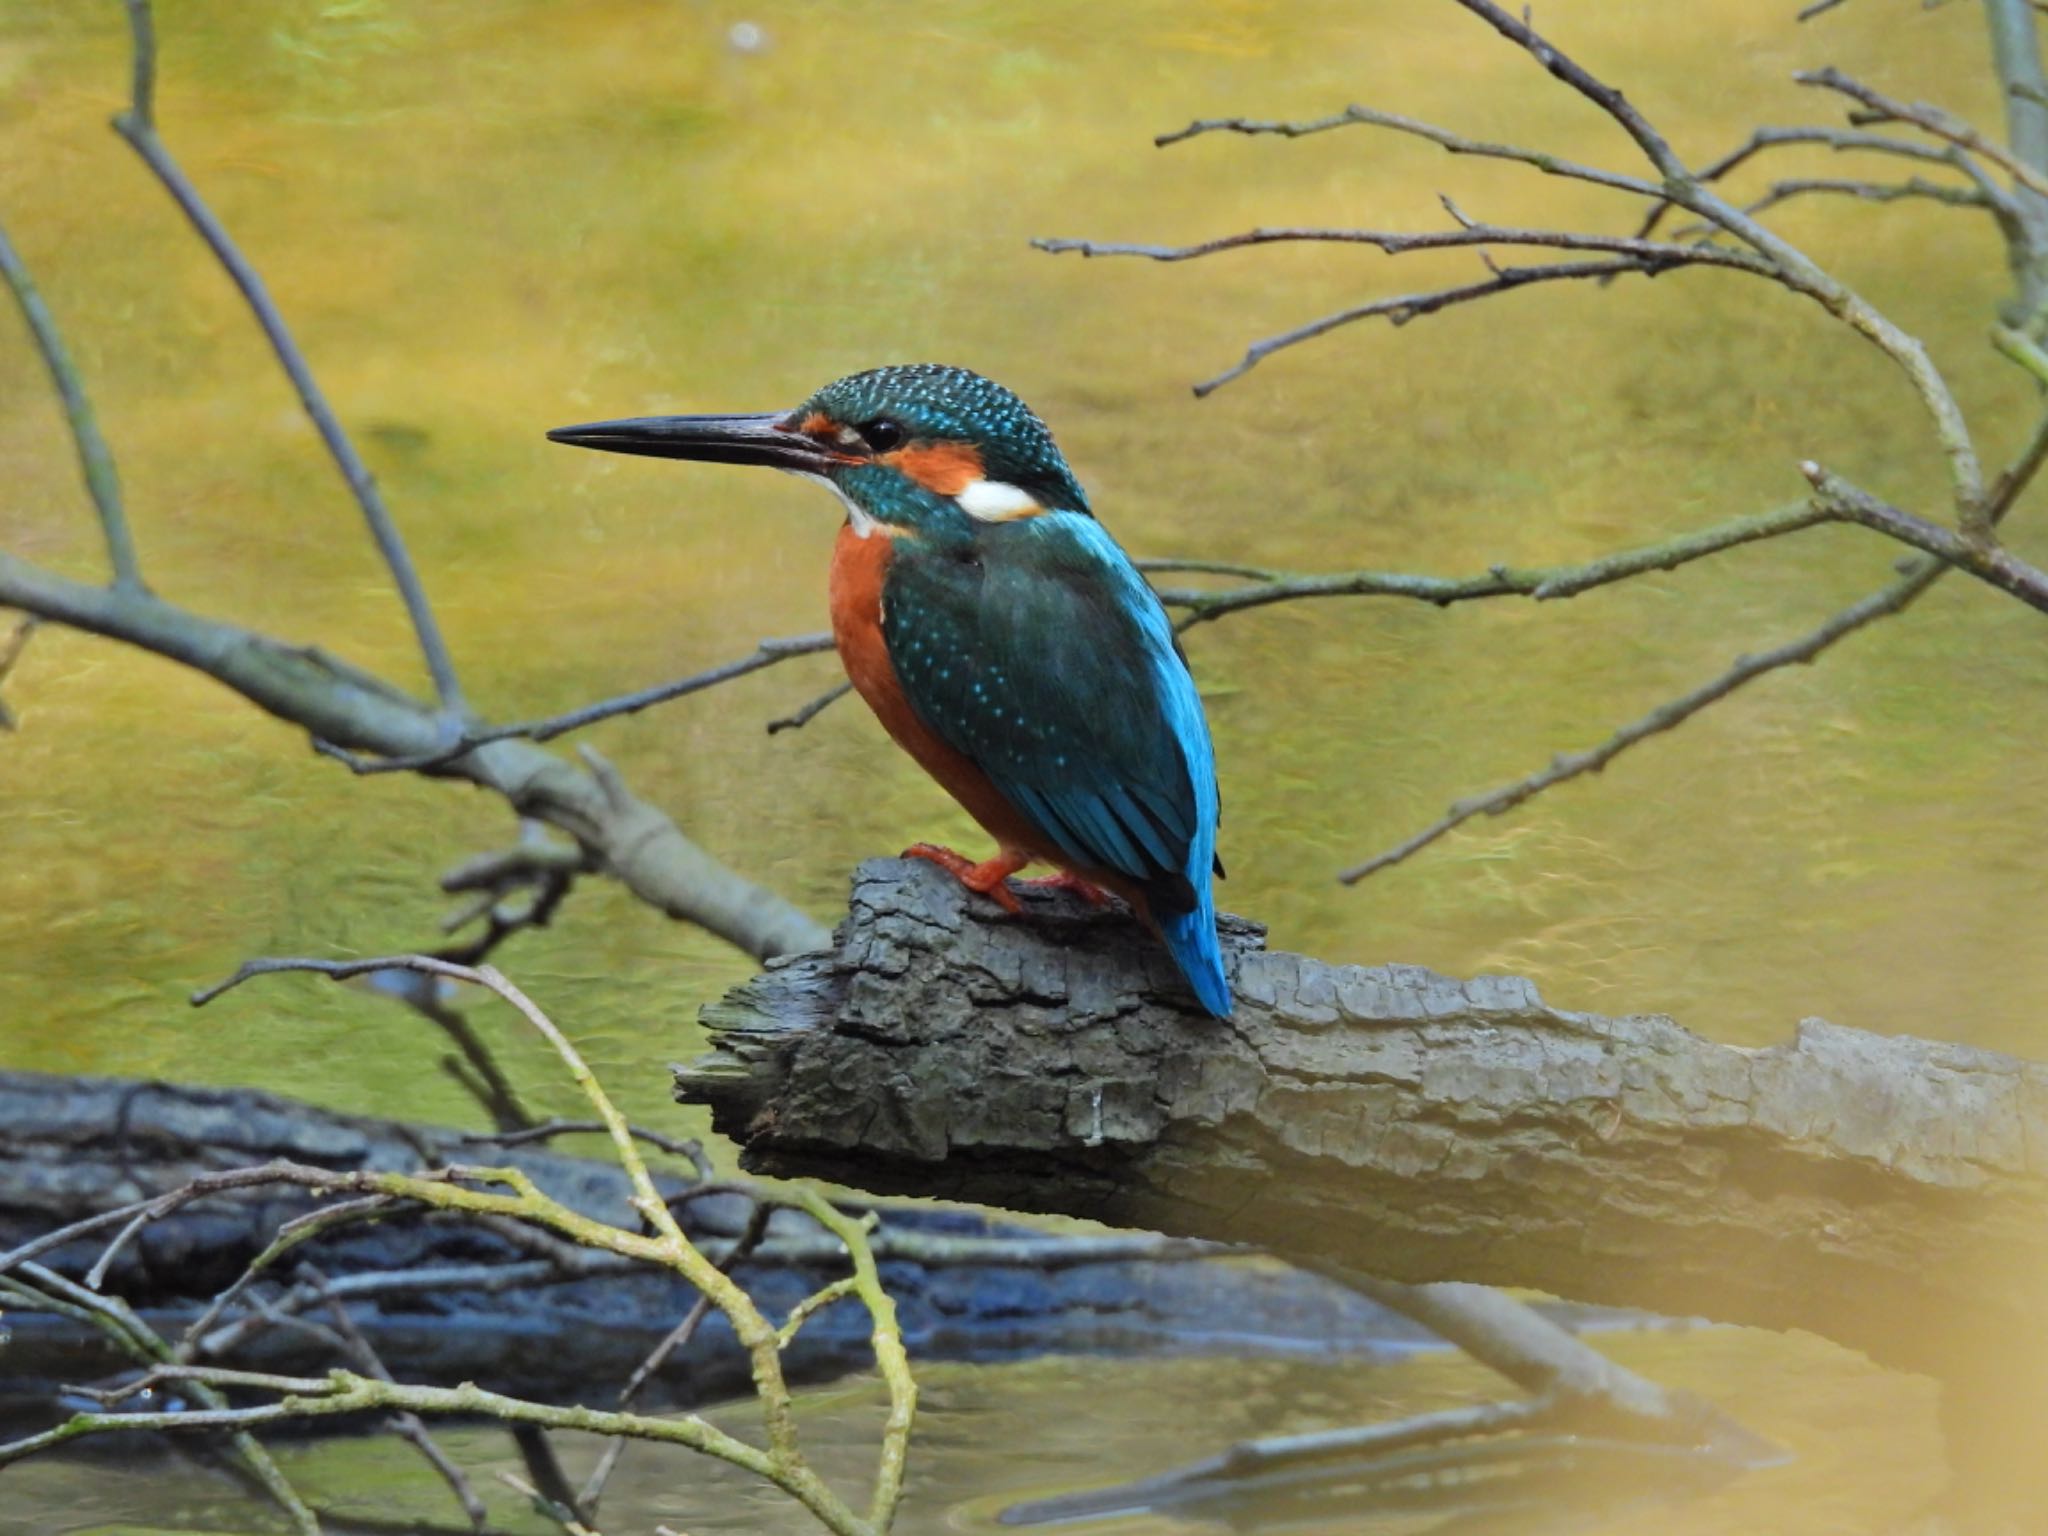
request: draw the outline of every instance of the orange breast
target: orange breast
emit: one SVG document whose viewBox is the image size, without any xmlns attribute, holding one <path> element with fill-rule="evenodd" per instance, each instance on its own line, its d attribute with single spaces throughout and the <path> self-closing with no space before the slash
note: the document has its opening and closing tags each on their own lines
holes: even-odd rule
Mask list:
<svg viewBox="0 0 2048 1536">
<path fill-rule="evenodd" d="M 965 755 L 944 742 L 919 719 L 900 686 L 881 631 L 882 588 L 897 540 L 883 527 L 862 538 L 849 523 L 838 535 L 830 576 L 830 613 L 835 642 L 850 681 L 894 739 L 1002 845 L 1054 863 L 1065 863 Z"/>
</svg>

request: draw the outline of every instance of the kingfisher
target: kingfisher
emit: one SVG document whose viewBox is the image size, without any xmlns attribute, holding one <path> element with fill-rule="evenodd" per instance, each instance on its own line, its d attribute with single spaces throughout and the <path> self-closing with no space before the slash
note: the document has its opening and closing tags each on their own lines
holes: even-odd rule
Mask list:
<svg viewBox="0 0 2048 1536">
<path fill-rule="evenodd" d="M 551 441 L 619 453 L 776 468 L 829 488 L 846 510 L 829 571 L 831 630 L 849 680 L 887 731 L 995 840 L 996 853 L 980 862 L 932 843 L 907 848 L 1013 914 L 1022 910 L 1008 878 L 1037 861 L 1060 872 L 1035 884 L 1069 888 L 1096 905 L 1118 894 L 1160 936 L 1204 1011 L 1225 1018 L 1232 1010 L 1212 898 L 1219 802 L 1212 742 L 1197 689 L 1160 599 L 1100 522 L 1044 423 L 1009 389 L 962 367 L 916 364 L 879 367 L 836 380 L 788 412 L 647 417 L 594 422 L 549 431 Z"/>
</svg>

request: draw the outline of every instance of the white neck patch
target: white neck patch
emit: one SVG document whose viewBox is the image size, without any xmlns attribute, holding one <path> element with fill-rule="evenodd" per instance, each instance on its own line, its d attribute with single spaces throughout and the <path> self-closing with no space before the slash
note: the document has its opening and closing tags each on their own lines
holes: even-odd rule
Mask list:
<svg viewBox="0 0 2048 1536">
<path fill-rule="evenodd" d="M 1040 514 L 1046 509 L 1028 492 L 1015 485 L 998 480 L 978 479 L 969 484 L 954 497 L 956 504 L 967 514 L 983 521 L 998 522 Z"/>
</svg>

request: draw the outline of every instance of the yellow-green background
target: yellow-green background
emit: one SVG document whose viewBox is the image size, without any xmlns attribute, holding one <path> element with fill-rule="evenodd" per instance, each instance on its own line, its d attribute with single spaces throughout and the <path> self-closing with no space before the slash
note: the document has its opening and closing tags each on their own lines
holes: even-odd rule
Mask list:
<svg viewBox="0 0 2048 1536">
<path fill-rule="evenodd" d="M 1180 240 L 1265 222 L 1442 228 L 1441 189 L 1475 217 L 1624 230 L 1636 211 L 1615 195 L 1356 128 L 1297 142 L 1216 137 L 1157 152 L 1149 136 L 1203 114 L 1314 115 L 1357 100 L 1633 170 L 1632 148 L 1608 121 L 1448 3 L 724 4 L 681 0 L 164 4 L 162 131 L 264 274 L 406 529 L 475 701 L 500 718 L 542 714 L 739 655 L 761 636 L 818 628 L 834 506 L 782 477 L 563 452 L 542 431 L 599 414 L 784 407 L 836 374 L 884 361 L 960 361 L 1012 384 L 1051 422 L 1109 525 L 1135 553 L 1449 573 L 1582 558 L 1792 498 L 1811 455 L 1912 506 L 1941 507 L 1943 468 L 1910 391 L 1876 353 L 1800 300 L 1727 273 L 1545 288 L 1392 329 L 1366 324 L 1277 358 L 1206 402 L 1186 391 L 1257 337 L 1353 301 L 1478 276 L 1470 253 L 1391 260 L 1359 248 L 1281 248 L 1168 267 L 1035 254 L 1031 235 Z M 1246 614 L 1190 637 L 1222 760 L 1228 905 L 1269 922 L 1274 944 L 1338 960 L 1521 971 L 1566 1007 L 1668 1011 L 1714 1037 L 1762 1045 L 1806 1015 L 2041 1054 L 2048 957 L 2048 675 L 2037 616 L 1960 578 L 1814 667 L 1776 676 L 1614 766 L 1347 891 L 1332 873 L 1410 832 L 1459 795 L 1517 776 L 1816 621 L 1886 579 L 1895 551 L 1856 531 L 1825 531 L 1561 603 L 1429 607 L 1353 599 Z M 469 790 L 401 777 L 358 781 L 206 679 L 92 638 L 45 631 L 5 687 L 21 729 L 0 740 L 0 1064 L 266 1085 L 344 1107 L 433 1118 L 471 1117 L 419 1022 L 378 999 L 304 980 L 271 981 L 194 1014 L 182 997 L 252 953 L 381 953 L 435 942 L 437 869 L 512 834 L 504 807 Z M 353 509 L 230 286 L 105 121 L 126 89 L 125 31 L 114 0 L 0 0 L 0 216 L 42 281 L 116 446 L 148 578 L 166 597 L 420 682 L 404 620 Z M 589 734 L 636 785 L 715 852 L 829 920 L 857 858 L 970 828 L 853 703 L 773 740 L 761 729 L 834 676 L 817 657 Z M 1795 27 L 1788 0 L 1681 6 L 1552 0 L 1537 18 L 1706 159 L 1759 123 L 1834 114 L 1788 73 L 1824 61 L 1996 123 L 1980 14 L 1869 0 Z M 634 1112 L 672 1122 L 658 1065 L 693 1050 L 694 1011 L 751 966 L 595 881 L 501 960 L 574 1033 Z M 1951 364 L 1995 462 L 2026 425 L 2032 389 L 1982 344 L 2005 274 L 1988 220 L 1942 208 L 1811 202 L 1776 220 Z M 0 547 L 78 576 L 102 560 L 62 422 L 21 327 L 0 322 Z M 491 1020 L 539 1103 L 569 1107 L 535 1048 Z M 1779 173 L 1894 172 L 1814 152 L 1783 156 Z M 2040 550 L 2024 504 L 2014 540 Z"/>
</svg>

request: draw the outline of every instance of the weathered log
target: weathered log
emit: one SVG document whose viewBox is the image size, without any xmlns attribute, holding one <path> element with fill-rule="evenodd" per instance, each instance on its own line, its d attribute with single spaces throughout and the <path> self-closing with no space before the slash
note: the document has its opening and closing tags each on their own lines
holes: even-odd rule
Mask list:
<svg viewBox="0 0 2048 1536">
<path fill-rule="evenodd" d="M 1513 976 L 1454 981 L 1415 967 L 1342 967 L 1265 949 L 1256 925 L 1224 920 L 1239 1010 L 1224 1024 L 1197 1013 L 1161 951 L 1123 916 L 1040 893 L 1013 919 L 921 863 L 864 864 L 833 950 L 782 961 L 705 1012 L 715 1051 L 677 1073 L 678 1097 L 708 1106 L 754 1170 L 825 1177 L 876 1192 L 939 1196 L 1259 1246 L 1284 1257 L 1415 1282 L 1457 1279 L 1535 1288 L 1565 1297 L 1823 1334 L 1889 1363 L 1959 1379 L 2046 1357 L 2038 1282 L 2048 1263 L 2048 1069 L 1982 1050 L 1804 1021 L 1786 1044 L 1752 1050 L 1705 1041 L 1662 1016 L 1603 1017 L 1554 1009 Z"/>
<path fill-rule="evenodd" d="M 927 1359 L 1004 1359 L 1048 1351 L 1346 1353 L 1358 1358 L 1434 1345 L 1421 1327 L 1335 1284 L 1243 1259 L 1187 1263 L 1201 1246 L 1109 1237 L 1056 1238 L 966 1212 L 885 1208 L 874 1241 L 912 1353 Z M 255 1091 L 0 1072 L 0 1256 L 70 1224 L 185 1185 L 196 1176 L 281 1160 L 336 1170 L 411 1169 L 451 1162 L 514 1164 L 563 1201 L 610 1221 L 631 1221 L 625 1177 L 609 1162 L 464 1141 L 456 1131 L 346 1115 Z M 294 1266 L 309 1261 L 348 1302 L 362 1333 L 412 1380 L 451 1385 L 467 1379 L 530 1398 L 604 1403 L 695 1299 L 677 1276 L 592 1253 L 571 1273 L 511 1238 L 457 1217 L 401 1214 L 319 1235 L 294 1252 L 265 1298 L 290 1295 Z M 299 1190 L 271 1186 L 211 1195 L 152 1222 L 122 1244 L 103 1284 L 169 1337 L 182 1332 L 288 1221 L 319 1203 Z M 56 1383 L 88 1380 L 120 1364 L 91 1327 L 7 1305 L 0 1323 L 0 1418 L 47 1418 Z M 782 1211 L 737 1277 L 777 1317 L 845 1269 L 837 1244 L 796 1212 Z M 748 1390 L 747 1360 L 717 1316 L 651 1385 L 646 1402 L 695 1403 Z M 834 1308 L 805 1327 L 786 1358 L 792 1378 L 811 1381 L 869 1365 L 865 1320 L 856 1308 Z M 235 1340 L 217 1362 L 307 1375 L 333 1363 L 318 1340 L 290 1327 L 234 1331 L 244 1313 L 231 1310 L 209 1334 Z M 751 1201 L 728 1192 L 695 1198 L 682 1208 L 685 1224 L 714 1256 L 728 1250 L 749 1219 Z M 107 1226 L 38 1256 L 55 1271 L 82 1280 L 119 1230 Z"/>
</svg>

